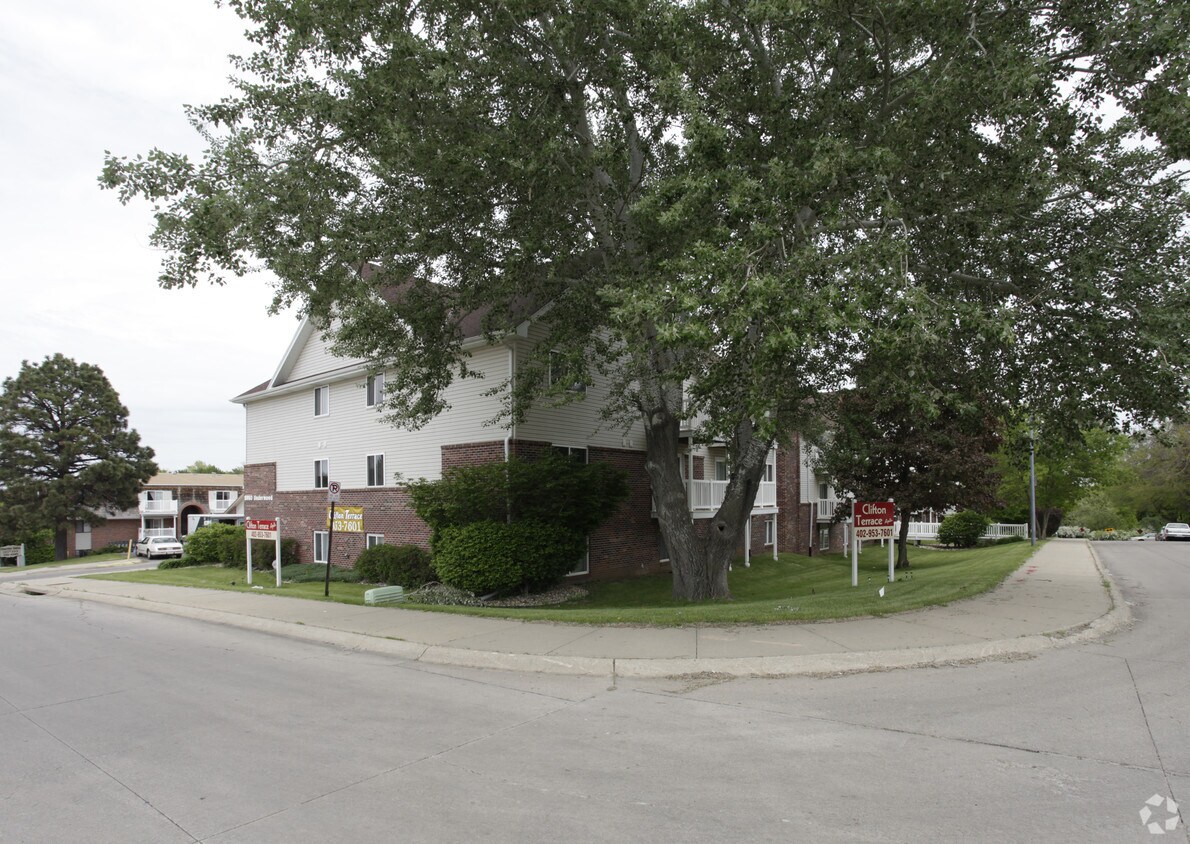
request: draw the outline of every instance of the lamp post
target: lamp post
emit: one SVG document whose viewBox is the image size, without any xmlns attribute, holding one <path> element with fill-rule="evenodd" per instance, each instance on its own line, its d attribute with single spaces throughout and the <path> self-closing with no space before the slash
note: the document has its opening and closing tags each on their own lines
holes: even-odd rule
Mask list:
<svg viewBox="0 0 1190 844">
<path fill-rule="evenodd" d="M 1030 457 L 1029 464 L 1030 471 L 1029 486 L 1029 511 L 1030 539 L 1031 545 L 1035 546 L 1037 541 L 1036 508 L 1036 500 L 1035 487 L 1036 483 L 1035 468 L 1035 429 L 1031 426 L 1029 432 Z"/>
</svg>

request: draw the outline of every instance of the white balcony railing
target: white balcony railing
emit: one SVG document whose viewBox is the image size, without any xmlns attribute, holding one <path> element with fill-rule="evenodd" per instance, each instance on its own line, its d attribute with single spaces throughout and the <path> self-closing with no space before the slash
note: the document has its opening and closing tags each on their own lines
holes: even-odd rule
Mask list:
<svg viewBox="0 0 1190 844">
<path fill-rule="evenodd" d="M 697 480 L 686 481 L 689 504 L 692 511 L 713 511 L 721 507 L 729 481 Z M 771 481 L 761 481 L 753 507 L 755 509 L 776 507 L 776 483 Z"/>
<path fill-rule="evenodd" d="M 178 504 L 176 500 L 171 497 L 169 498 L 141 498 L 139 504 L 139 512 L 143 514 L 160 516 L 167 515 L 176 515 Z"/>
<path fill-rule="evenodd" d="M 817 501 L 817 520 L 822 521 L 828 521 L 832 519 L 835 513 L 838 503 L 838 499 L 834 498 L 819 498 Z"/>
</svg>

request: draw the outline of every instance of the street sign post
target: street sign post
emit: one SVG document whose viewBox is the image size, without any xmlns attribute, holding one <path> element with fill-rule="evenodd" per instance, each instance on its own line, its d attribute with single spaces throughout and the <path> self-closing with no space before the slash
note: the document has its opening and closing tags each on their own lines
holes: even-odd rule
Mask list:
<svg viewBox="0 0 1190 844">
<path fill-rule="evenodd" d="M 281 587 L 281 551 L 280 518 L 272 519 L 245 519 L 245 528 L 247 551 L 247 569 L 246 578 L 248 585 L 252 584 L 253 569 L 252 554 L 252 540 L 273 540 L 275 544 L 275 552 L 273 566 L 275 570 L 276 584 L 277 589 Z"/>
<path fill-rule="evenodd" d="M 339 482 L 329 481 L 327 498 L 328 504 L 328 531 L 326 555 L 326 568 L 324 584 L 324 597 L 329 597 L 329 588 L 333 541 L 335 523 L 332 517 L 335 504 L 340 501 L 341 486 Z"/>
</svg>

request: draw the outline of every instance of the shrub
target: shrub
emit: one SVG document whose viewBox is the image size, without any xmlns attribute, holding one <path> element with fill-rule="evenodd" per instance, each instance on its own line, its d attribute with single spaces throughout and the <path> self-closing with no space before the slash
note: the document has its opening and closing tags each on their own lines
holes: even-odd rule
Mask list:
<svg viewBox="0 0 1190 844">
<path fill-rule="evenodd" d="M 179 558 L 168 558 L 161 561 L 158 565 L 158 570 L 172 569 L 205 565 L 191 557 L 184 555 Z"/>
<path fill-rule="evenodd" d="M 253 568 L 258 569 L 271 569 L 275 558 L 276 552 L 275 542 L 268 540 L 254 540 L 252 544 Z M 296 538 L 284 536 L 281 540 L 281 554 L 282 566 L 297 564 L 300 560 L 298 542 Z"/>
<path fill-rule="evenodd" d="M 323 564 L 294 564 L 290 565 L 283 565 L 281 572 L 282 580 L 287 582 L 300 583 L 314 582 L 321 583 L 326 579 L 326 571 L 327 567 Z M 359 583 L 359 575 L 355 570 L 337 566 L 331 566 L 330 575 L 330 582 Z"/>
<path fill-rule="evenodd" d="M 200 528 L 189 535 L 185 543 L 185 555 L 196 561 L 193 565 L 220 564 L 231 567 L 246 565 L 245 527 L 221 523 L 213 523 Z"/>
<path fill-rule="evenodd" d="M 128 553 L 128 546 L 127 542 L 112 542 L 91 553 L 99 554 Z"/>
<path fill-rule="evenodd" d="M 408 590 L 417 588 L 436 579 L 429 553 L 420 547 L 409 545 L 402 546 L 381 544 L 364 550 L 356 560 L 354 568 L 363 582 L 380 583 L 403 586 Z"/>
<path fill-rule="evenodd" d="M 556 581 L 570 569 L 582 554 L 584 543 L 583 535 L 559 525 L 536 522 L 511 522 L 481 521 L 459 527 L 442 528 L 435 551 L 434 566 L 441 582 L 480 595 L 511 591 L 522 586 L 538 588 Z"/>
<path fill-rule="evenodd" d="M 0 545 L 25 545 L 24 558 L 26 565 L 34 565 L 54 561 L 54 538 L 53 531 L 45 529 L 0 537 Z"/>
<path fill-rule="evenodd" d="M 968 548 L 976 546 L 990 523 L 988 518 L 971 510 L 952 514 L 943 519 L 938 530 L 938 541 L 945 545 L 962 548 Z"/>
</svg>

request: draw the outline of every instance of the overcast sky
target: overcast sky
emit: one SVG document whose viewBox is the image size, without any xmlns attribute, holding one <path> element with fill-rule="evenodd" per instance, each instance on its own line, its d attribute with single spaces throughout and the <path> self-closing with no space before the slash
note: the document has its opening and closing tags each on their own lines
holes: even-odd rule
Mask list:
<svg viewBox="0 0 1190 844">
<path fill-rule="evenodd" d="M 222 287 L 164 291 L 155 285 L 162 255 L 148 245 L 152 221 L 147 204 L 120 205 L 115 193 L 96 186 L 105 150 L 128 156 L 154 148 L 196 154 L 203 148 L 183 113 L 182 104 L 211 102 L 229 91 L 227 54 L 247 52 L 240 18 L 209 0 L 40 0 L 6 5 L 0 43 L 0 377 L 16 376 L 22 360 L 39 361 L 56 352 L 101 367 L 131 412 L 130 421 L 163 469 L 180 469 L 198 459 L 229 469 L 244 462 L 244 410 L 227 400 L 272 375 L 298 324 L 292 313 L 269 317 L 271 290 L 263 277 L 250 277 Z"/>
</svg>

